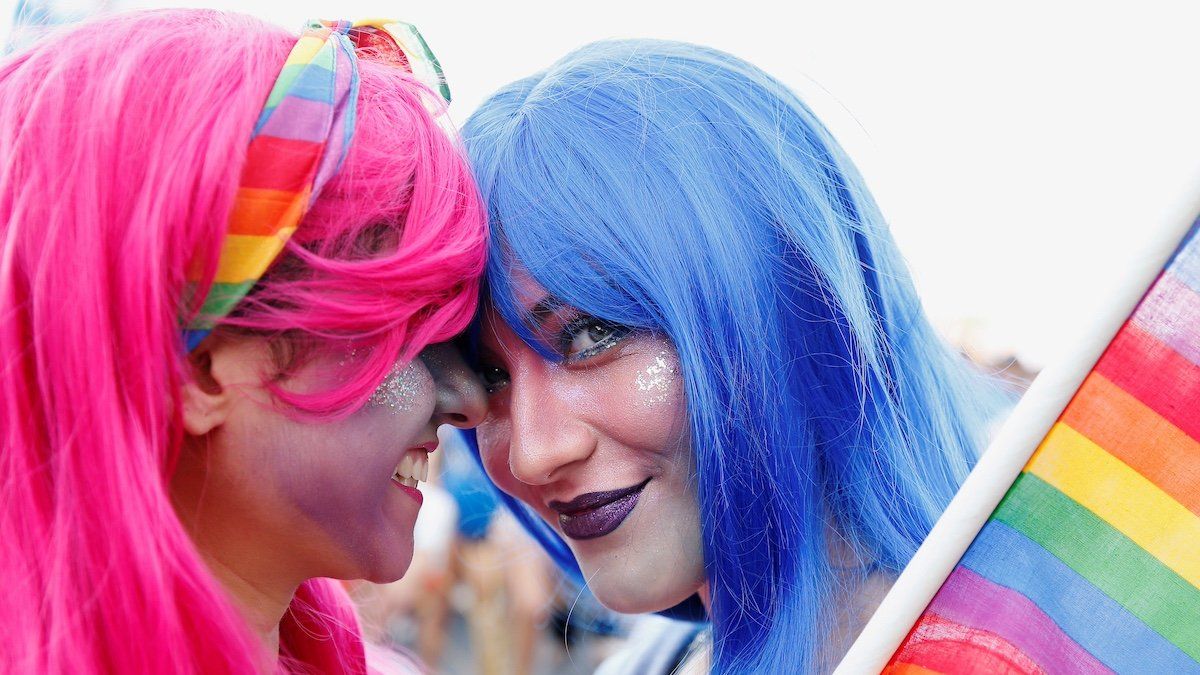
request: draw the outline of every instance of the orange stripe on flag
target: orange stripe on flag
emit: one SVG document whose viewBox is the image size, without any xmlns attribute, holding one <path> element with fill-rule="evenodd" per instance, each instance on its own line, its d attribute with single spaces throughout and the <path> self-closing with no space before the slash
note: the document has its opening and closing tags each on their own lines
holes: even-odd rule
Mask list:
<svg viewBox="0 0 1200 675">
<path fill-rule="evenodd" d="M 1061 421 L 1076 430 L 1145 477 L 1193 513 L 1200 515 L 1200 443 L 1162 417 L 1101 374 L 1093 372 L 1087 378 L 1062 416 Z"/>
<path fill-rule="evenodd" d="M 882 675 L 941 675 L 938 671 L 932 670 L 915 664 L 907 663 L 892 663 L 882 673 Z"/>
</svg>

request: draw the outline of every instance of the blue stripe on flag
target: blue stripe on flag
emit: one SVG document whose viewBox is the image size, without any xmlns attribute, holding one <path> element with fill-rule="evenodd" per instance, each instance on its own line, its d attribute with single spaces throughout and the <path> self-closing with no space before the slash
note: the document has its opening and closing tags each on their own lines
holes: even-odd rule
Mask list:
<svg viewBox="0 0 1200 675">
<path fill-rule="evenodd" d="M 1066 634 L 1116 672 L 1200 673 L 1200 665 L 1186 654 L 1039 545 L 1012 528 L 1000 522 L 989 521 L 976 538 L 961 561 L 962 565 L 993 582 L 1021 593 L 1032 601 L 1060 626 Z"/>
</svg>

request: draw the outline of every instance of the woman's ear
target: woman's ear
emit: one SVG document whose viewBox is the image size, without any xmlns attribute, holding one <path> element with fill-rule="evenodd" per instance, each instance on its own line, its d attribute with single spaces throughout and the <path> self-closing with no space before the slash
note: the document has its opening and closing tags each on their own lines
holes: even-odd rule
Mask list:
<svg viewBox="0 0 1200 675">
<path fill-rule="evenodd" d="M 199 437 L 209 433 L 224 423 L 231 407 L 233 393 L 228 384 L 221 381 L 219 369 L 213 363 L 224 358 L 227 344 L 218 338 L 209 337 L 188 356 L 191 378 L 183 385 L 182 396 L 184 429 L 190 435 Z"/>
</svg>

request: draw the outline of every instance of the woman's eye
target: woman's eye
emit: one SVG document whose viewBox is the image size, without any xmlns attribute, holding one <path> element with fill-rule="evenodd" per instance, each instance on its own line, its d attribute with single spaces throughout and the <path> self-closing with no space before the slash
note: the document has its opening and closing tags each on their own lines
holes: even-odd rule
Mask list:
<svg viewBox="0 0 1200 675">
<path fill-rule="evenodd" d="M 616 345 L 631 331 L 627 327 L 592 317 L 582 317 L 568 324 L 563 336 L 563 356 L 568 361 L 579 361 L 587 359 Z"/>
<path fill-rule="evenodd" d="M 502 389 L 508 385 L 509 381 L 509 373 L 501 368 L 492 366 L 485 366 L 480 370 L 479 374 L 486 392 L 490 395 Z"/>
</svg>

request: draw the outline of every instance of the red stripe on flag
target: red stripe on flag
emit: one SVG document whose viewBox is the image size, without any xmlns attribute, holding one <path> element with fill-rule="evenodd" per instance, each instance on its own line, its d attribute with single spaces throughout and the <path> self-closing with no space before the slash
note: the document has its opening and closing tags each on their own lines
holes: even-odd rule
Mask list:
<svg viewBox="0 0 1200 675">
<path fill-rule="evenodd" d="M 1107 349 L 1094 370 L 1195 439 L 1200 440 L 1200 406 L 1195 405 L 1200 398 L 1200 367 L 1177 353 L 1133 323 L 1126 323 Z"/>
<path fill-rule="evenodd" d="M 891 664 L 906 664 L 915 665 L 948 675 L 1045 675 L 1045 671 L 1016 647 L 998 635 L 959 624 L 927 611 L 921 618 L 893 657 Z"/>
</svg>

